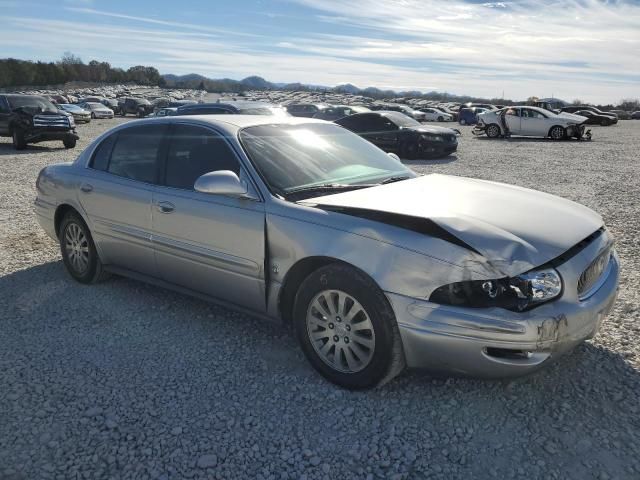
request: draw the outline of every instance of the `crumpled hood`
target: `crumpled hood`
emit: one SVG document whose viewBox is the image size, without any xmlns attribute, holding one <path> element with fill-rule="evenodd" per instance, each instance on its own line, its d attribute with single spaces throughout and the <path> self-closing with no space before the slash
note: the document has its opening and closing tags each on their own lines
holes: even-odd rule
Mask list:
<svg viewBox="0 0 640 480">
<path fill-rule="evenodd" d="M 453 129 L 445 127 L 429 125 L 422 125 L 418 126 L 406 127 L 413 130 L 426 133 L 439 134 L 457 134 Z"/>
<path fill-rule="evenodd" d="M 394 183 L 304 200 L 319 206 L 347 207 L 391 213 L 429 219 L 473 248 L 487 259 L 492 266 L 507 276 L 512 276 L 542 265 L 557 257 L 599 229 L 603 224 L 602 218 L 587 207 L 559 197 L 525 188 L 488 181 L 436 174 L 432 174 Z M 452 263 L 459 263 L 452 257 Z"/>
</svg>

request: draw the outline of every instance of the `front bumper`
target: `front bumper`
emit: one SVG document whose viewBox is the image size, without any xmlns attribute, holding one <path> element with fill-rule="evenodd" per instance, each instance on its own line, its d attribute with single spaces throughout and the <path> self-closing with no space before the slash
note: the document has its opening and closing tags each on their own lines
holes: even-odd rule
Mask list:
<svg viewBox="0 0 640 480">
<path fill-rule="evenodd" d="M 619 261 L 616 253 L 612 254 L 611 267 L 603 278 L 603 283 L 588 299 L 578 300 L 577 282 L 580 275 L 597 255 L 611 244 L 611 237 L 603 235 L 572 258 L 556 268 L 564 280 L 564 290 L 560 298 L 526 312 L 517 313 L 498 308 L 482 309 L 462 308 L 436 304 L 424 300 L 387 293 L 396 315 L 408 366 L 442 372 L 489 378 L 519 376 L 537 370 L 596 334 L 615 301 L 618 289 Z"/>
<path fill-rule="evenodd" d="M 44 127 L 42 128 L 35 128 L 25 132 L 25 140 L 29 143 L 35 143 L 43 141 L 49 141 L 73 139 L 80 139 L 74 128 L 70 129 L 48 128 Z"/>
</svg>

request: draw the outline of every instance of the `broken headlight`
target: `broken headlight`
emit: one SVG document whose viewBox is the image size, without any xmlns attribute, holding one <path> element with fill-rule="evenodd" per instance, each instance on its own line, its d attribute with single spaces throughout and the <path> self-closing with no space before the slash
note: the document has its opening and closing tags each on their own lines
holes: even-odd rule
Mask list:
<svg viewBox="0 0 640 480">
<path fill-rule="evenodd" d="M 428 301 L 441 304 L 474 308 L 482 308 L 499 307 L 514 311 L 523 311 L 534 307 L 558 297 L 562 291 L 562 281 L 560 275 L 553 269 L 543 269 L 525 273 L 512 278 L 507 278 L 495 280 L 479 280 L 458 282 L 442 286 L 433 291 Z"/>
</svg>

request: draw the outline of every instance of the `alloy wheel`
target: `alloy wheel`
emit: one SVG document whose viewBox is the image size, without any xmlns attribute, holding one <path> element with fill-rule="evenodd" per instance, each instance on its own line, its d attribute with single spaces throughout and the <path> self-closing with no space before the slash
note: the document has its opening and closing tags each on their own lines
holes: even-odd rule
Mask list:
<svg viewBox="0 0 640 480">
<path fill-rule="evenodd" d="M 366 311 L 358 301 L 350 295 L 340 290 L 324 290 L 317 294 L 311 301 L 307 310 L 306 322 L 307 332 L 311 344 L 322 361 L 334 369 L 344 373 L 353 373 L 363 370 L 372 360 L 375 349 L 375 334 L 371 320 Z"/>
<path fill-rule="evenodd" d="M 82 227 L 75 223 L 69 223 L 65 231 L 65 249 L 69 262 L 76 273 L 81 274 L 85 272 L 89 265 L 89 243 Z"/>
</svg>

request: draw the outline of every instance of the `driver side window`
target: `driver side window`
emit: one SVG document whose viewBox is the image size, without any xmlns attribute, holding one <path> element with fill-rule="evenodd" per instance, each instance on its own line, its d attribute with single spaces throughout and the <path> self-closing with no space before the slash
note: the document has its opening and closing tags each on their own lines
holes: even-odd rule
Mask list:
<svg viewBox="0 0 640 480">
<path fill-rule="evenodd" d="M 164 185 L 171 187 L 192 190 L 196 181 L 200 176 L 213 171 L 230 170 L 240 176 L 240 164 L 234 152 L 222 136 L 210 130 L 201 127 L 189 125 L 175 125 L 172 130 L 166 163 Z"/>
</svg>

